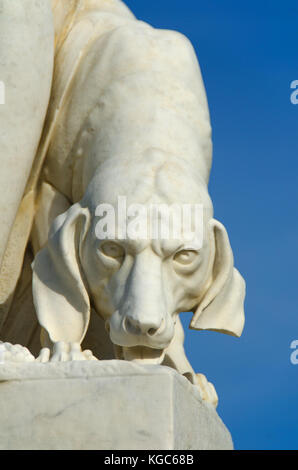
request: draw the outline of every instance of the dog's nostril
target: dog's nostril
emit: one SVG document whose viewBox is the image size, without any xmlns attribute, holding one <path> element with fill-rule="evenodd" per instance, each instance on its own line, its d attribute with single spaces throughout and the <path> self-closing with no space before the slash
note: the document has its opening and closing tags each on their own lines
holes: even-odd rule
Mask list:
<svg viewBox="0 0 298 470">
<path fill-rule="evenodd" d="M 155 328 L 150 328 L 148 331 L 148 335 L 151 336 L 153 336 L 157 331 L 157 329 Z"/>
<path fill-rule="evenodd" d="M 139 321 L 134 319 L 135 318 L 126 317 L 123 323 L 124 330 L 128 333 L 136 335 L 144 335 L 153 336 L 155 335 L 163 329 L 164 325 L 164 319 L 159 326 L 153 322 L 140 322 L 139 324 Z"/>
<path fill-rule="evenodd" d="M 157 333 L 161 333 L 163 330 L 165 326 L 165 319 L 163 318 L 160 325 L 158 326 L 160 327 L 155 327 L 157 328 L 151 327 L 147 332 L 147 333 L 149 336 L 153 336 Z"/>
<path fill-rule="evenodd" d="M 139 334 L 140 333 L 140 329 L 139 326 L 134 323 L 127 317 L 125 320 L 125 328 L 127 332 L 135 334 Z"/>
</svg>

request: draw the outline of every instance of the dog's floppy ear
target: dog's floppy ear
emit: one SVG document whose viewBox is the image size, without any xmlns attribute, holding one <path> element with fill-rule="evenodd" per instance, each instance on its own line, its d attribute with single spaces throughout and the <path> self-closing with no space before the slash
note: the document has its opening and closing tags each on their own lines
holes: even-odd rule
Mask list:
<svg viewBox="0 0 298 470">
<path fill-rule="evenodd" d="M 245 283 L 241 275 L 233 266 L 234 262 L 231 248 L 228 236 L 225 227 L 217 221 L 213 219 L 209 222 L 211 231 L 211 236 L 214 236 L 214 243 L 215 251 L 212 278 L 208 288 L 196 309 L 190 324 L 190 328 L 198 330 L 212 330 L 236 336 L 240 336 L 244 326 L 244 309 Z"/>
<path fill-rule="evenodd" d="M 82 342 L 88 326 L 90 315 L 90 306 L 88 294 L 81 271 L 80 260 L 80 246 L 87 232 L 90 217 L 88 209 L 82 207 L 78 203 L 70 207 L 68 211 L 56 218 L 52 225 L 47 245 L 38 253 L 33 264 L 33 298 L 39 322 L 48 334 L 52 342 L 62 341 L 67 342 Z"/>
</svg>

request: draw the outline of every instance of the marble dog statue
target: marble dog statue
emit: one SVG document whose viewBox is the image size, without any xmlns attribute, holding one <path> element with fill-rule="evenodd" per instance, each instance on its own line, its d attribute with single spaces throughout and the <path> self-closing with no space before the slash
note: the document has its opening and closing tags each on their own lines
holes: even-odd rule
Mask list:
<svg viewBox="0 0 298 470">
<path fill-rule="evenodd" d="M 55 132 L 48 153 L 44 172 L 47 183 L 65 195 L 74 204 L 53 222 L 47 243 L 35 258 L 33 280 L 34 301 L 39 321 L 43 328 L 44 343 L 51 347 L 59 343 L 61 360 L 71 356 L 72 344 L 81 344 L 88 327 L 90 312 L 90 299 L 95 309 L 104 320 L 119 358 L 169 364 L 194 381 L 195 375 L 183 352 L 183 333 L 178 314 L 183 311 L 194 311 L 190 327 L 194 329 L 210 329 L 239 336 L 243 327 L 244 280 L 233 266 L 233 255 L 224 225 L 213 219 L 212 203 L 207 189 L 212 149 L 208 107 L 199 67 L 193 48 L 187 39 L 177 32 L 158 30 L 131 17 L 92 11 L 86 11 L 61 47 L 56 63 L 63 64 L 59 87 L 68 79 L 67 66 L 73 71 L 74 57 L 69 57 L 75 39 L 80 55 L 68 94 L 70 98 L 65 103 L 57 120 Z M 109 204 L 117 210 L 118 195 L 127 197 L 127 204 L 203 204 L 203 240 L 201 249 L 189 240 L 143 240 L 122 239 L 116 235 L 115 239 L 97 239 L 96 228 L 99 218 L 95 212 L 99 204 Z M 92 22 L 92 31 L 86 31 L 88 22 Z"/>
<path fill-rule="evenodd" d="M 156 29 L 136 19 L 121 1 L 89 0 L 83 2 L 54 0 L 53 7 L 56 34 L 54 71 L 51 97 L 44 131 L 39 150 L 38 166 L 43 168 L 39 176 L 37 209 L 31 240 L 36 255 L 33 265 L 33 297 L 39 323 L 42 327 L 42 350 L 39 360 L 43 362 L 50 360 L 94 359 L 92 352 L 80 349 L 89 325 L 91 307 L 102 317 L 111 341 L 115 346 L 116 358 L 171 366 L 199 386 L 205 399 L 216 403 L 216 392 L 201 374 L 195 374 L 185 355 L 183 346 L 184 336 L 179 314 L 184 311 L 193 311 L 190 328 L 198 330 L 208 329 L 240 337 L 244 323 L 243 304 L 246 284 L 234 266 L 233 255 L 224 225 L 214 219 L 212 203 L 208 193 L 208 183 L 212 157 L 211 129 L 206 95 L 197 58 L 189 41 L 181 33 Z M 102 219 L 97 208 L 106 205 L 118 210 L 119 196 L 125 199 L 127 205 L 136 205 L 149 209 L 154 204 L 179 207 L 185 204 L 202 206 L 201 243 L 197 243 L 196 232 L 191 240 L 182 226 L 180 239 L 123 237 L 116 231 L 113 237 L 98 236 L 98 225 Z M 152 225 L 153 221 L 150 215 L 147 224 Z M 127 216 L 125 226 L 132 220 Z"/>
</svg>

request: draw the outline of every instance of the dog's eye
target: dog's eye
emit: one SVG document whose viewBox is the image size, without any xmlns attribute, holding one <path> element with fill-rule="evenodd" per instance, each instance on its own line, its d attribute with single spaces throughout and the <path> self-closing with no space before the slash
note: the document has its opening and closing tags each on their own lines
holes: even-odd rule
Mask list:
<svg viewBox="0 0 298 470">
<path fill-rule="evenodd" d="M 125 257 L 124 256 L 124 250 L 121 246 L 114 242 L 106 242 L 101 245 L 100 249 L 106 256 L 117 259 Z"/>
<path fill-rule="evenodd" d="M 174 261 L 180 264 L 185 265 L 191 264 L 196 258 L 197 256 L 197 252 L 192 250 L 182 250 L 178 252 L 177 252 L 174 257 Z"/>
</svg>

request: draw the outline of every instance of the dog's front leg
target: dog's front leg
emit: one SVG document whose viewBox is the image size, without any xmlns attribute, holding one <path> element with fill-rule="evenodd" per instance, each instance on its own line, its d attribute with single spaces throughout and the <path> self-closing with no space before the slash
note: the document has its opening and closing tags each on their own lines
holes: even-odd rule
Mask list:
<svg viewBox="0 0 298 470">
<path fill-rule="evenodd" d="M 186 356 L 184 348 L 184 331 L 180 320 L 178 317 L 175 327 L 175 334 L 173 340 L 167 349 L 163 364 L 173 368 L 183 375 L 193 384 L 199 388 L 202 399 L 216 407 L 218 403 L 218 397 L 215 388 L 212 383 L 208 382 L 207 378 L 202 374 L 195 373 L 190 364 Z"/>
<path fill-rule="evenodd" d="M 93 360 L 97 360 L 90 350 L 84 350 L 83 352 L 79 343 L 69 343 L 60 341 L 53 344 L 52 348 L 47 347 L 42 349 L 36 361 L 41 363 L 50 362 L 55 362 L 78 361 Z"/>
</svg>

